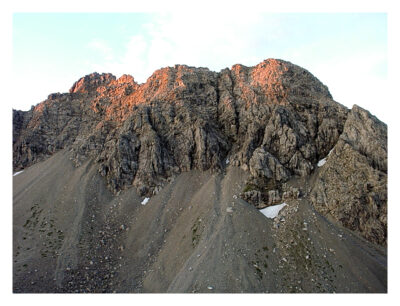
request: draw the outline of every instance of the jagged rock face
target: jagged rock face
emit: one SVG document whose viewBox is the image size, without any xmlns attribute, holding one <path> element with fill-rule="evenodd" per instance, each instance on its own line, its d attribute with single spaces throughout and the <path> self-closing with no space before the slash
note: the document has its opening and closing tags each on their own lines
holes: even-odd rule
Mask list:
<svg viewBox="0 0 400 306">
<path fill-rule="evenodd" d="M 386 147 L 371 151 L 371 133 L 376 127 L 373 121 L 366 129 L 363 125 L 364 117 L 351 117 L 354 122 L 343 133 L 349 110 L 333 100 L 327 88 L 310 73 L 302 68 L 282 60 L 268 59 L 253 68 L 237 65 L 217 73 L 204 68 L 197 68 L 180 65 L 159 69 L 143 84 L 137 84 L 131 76 L 125 75 L 117 79 L 110 74 L 93 74 L 86 76 L 75 83 L 68 94 L 51 94 L 48 99 L 27 112 L 13 111 L 13 169 L 19 170 L 44 159 L 62 148 L 71 148 L 74 165 L 79 166 L 90 157 L 98 164 L 98 171 L 106 180 L 110 189 L 114 192 L 134 186 L 141 195 L 149 195 L 157 191 L 169 179 L 179 173 L 193 169 L 223 171 L 227 165 L 239 166 L 250 173 L 246 190 L 248 201 L 259 207 L 263 207 L 274 202 L 283 195 L 285 182 L 295 176 L 309 176 L 317 167 L 317 162 L 328 154 L 340 139 L 352 143 L 351 147 L 363 153 L 367 162 L 382 171 L 386 171 Z M 333 193 L 328 196 L 335 199 Z"/>
<path fill-rule="evenodd" d="M 82 121 L 85 115 L 82 111 L 81 100 L 73 98 L 68 94 L 50 95 L 48 100 L 39 104 L 27 112 L 13 111 L 13 163 L 14 169 L 21 169 L 43 160 L 55 152 L 73 143 L 80 131 Z"/>
<path fill-rule="evenodd" d="M 387 238 L 387 126 L 378 120 L 365 110 L 355 105 L 351 111 L 346 122 L 344 130 L 337 143 L 327 158 L 327 162 L 323 165 L 311 195 L 311 199 L 315 207 L 321 212 L 332 216 L 346 227 L 358 232 L 367 239 L 377 244 L 386 244 Z"/>
<path fill-rule="evenodd" d="M 70 90 L 70 93 L 87 93 L 96 90 L 98 87 L 103 86 L 107 86 L 111 81 L 115 80 L 115 76 L 111 74 L 107 73 L 108 74 L 103 74 L 93 73 L 82 78 L 73 84 L 73 85 Z"/>
<path fill-rule="evenodd" d="M 160 69 L 153 74 L 145 84 L 139 85 L 129 76 L 124 75 L 117 80 L 111 75 L 94 73 L 82 78 L 73 85 L 69 94 L 54 94 L 32 111 L 28 129 L 22 132 L 15 145 L 14 169 L 25 167 L 60 149 L 71 144 L 75 154 L 74 162 L 78 165 L 89 156 L 95 157 L 100 164 L 100 173 L 105 176 L 114 192 L 133 184 L 143 192 L 148 192 L 173 174 L 192 169 L 223 169 L 227 156 L 234 165 L 249 169 L 254 178 L 271 179 L 284 182 L 292 175 L 306 175 L 311 173 L 319 156 L 324 154 L 333 146 L 342 130 L 347 110 L 332 100 L 327 88 L 308 72 L 290 63 L 271 59 L 251 68 L 240 65 L 216 73 L 204 68 L 178 66 Z"/>
</svg>

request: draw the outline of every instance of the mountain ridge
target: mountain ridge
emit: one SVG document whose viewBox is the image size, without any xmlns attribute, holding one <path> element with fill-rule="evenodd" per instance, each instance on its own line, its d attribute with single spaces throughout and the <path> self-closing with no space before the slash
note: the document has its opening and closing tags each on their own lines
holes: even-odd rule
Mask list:
<svg viewBox="0 0 400 306">
<path fill-rule="evenodd" d="M 354 154 L 362 152 L 369 161 L 364 177 L 374 177 L 371 186 L 353 192 L 355 201 L 372 204 L 374 213 L 367 213 L 364 221 L 374 225 L 354 224 L 361 209 L 350 209 L 352 222 L 345 221 L 342 215 L 333 213 L 336 219 L 375 243 L 386 244 L 386 213 L 387 150 L 386 125 L 378 120 L 370 120 L 371 114 L 357 106 L 350 110 L 333 100 L 328 88 L 306 70 L 283 60 L 268 59 L 255 66 L 248 67 L 238 64 L 217 73 L 205 68 L 177 65 L 156 70 L 145 83 L 137 84 L 132 76 L 124 75 L 118 78 L 110 74 L 91 73 L 75 82 L 68 93 L 49 95 L 48 99 L 26 112 L 13 110 L 13 170 L 18 171 L 43 160 L 62 149 L 69 148 L 73 164 L 78 167 L 88 159 L 94 159 L 98 167 L 99 174 L 105 178 L 108 187 L 115 194 L 133 186 L 141 196 L 155 195 L 174 177 L 186 171 L 194 170 L 223 172 L 228 165 L 236 166 L 250 173 L 241 197 L 259 208 L 279 202 L 286 196 L 296 194 L 308 195 L 311 191 L 301 187 L 295 192 L 285 189 L 285 183 L 293 178 L 307 178 L 318 170 L 318 162 L 327 156 L 339 141 L 346 141 L 342 136 L 344 131 L 354 139 L 348 144 L 352 149 L 349 158 L 355 163 L 365 164 L 363 160 L 354 161 Z M 327 195 L 321 186 L 314 186 L 315 206 L 325 214 L 333 211 L 316 203 L 334 203 L 333 208 L 350 205 L 332 190 L 327 200 L 317 200 Z M 341 178 L 351 175 L 337 163 Z M 344 181 L 342 188 L 351 190 L 350 182 Z M 378 133 L 374 144 L 366 140 L 374 138 L 374 133 Z M 356 144 L 361 136 L 361 147 Z M 363 123 L 371 124 L 371 129 Z"/>
</svg>

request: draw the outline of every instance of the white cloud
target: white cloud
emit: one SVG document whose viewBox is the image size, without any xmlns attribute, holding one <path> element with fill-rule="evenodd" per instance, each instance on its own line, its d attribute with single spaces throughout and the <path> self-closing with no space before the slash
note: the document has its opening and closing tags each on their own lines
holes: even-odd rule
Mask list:
<svg viewBox="0 0 400 306">
<path fill-rule="evenodd" d="M 132 74 L 137 81 L 144 82 L 156 70 L 162 67 L 183 64 L 206 67 L 216 71 L 237 63 L 248 65 L 254 65 L 268 57 L 268 54 L 260 55 L 260 36 L 264 44 L 271 44 L 281 34 L 275 19 L 264 19 L 258 14 L 250 14 L 230 13 L 222 14 L 218 12 L 213 13 L 183 14 L 178 13 L 168 14 L 159 14 L 149 23 L 143 25 L 141 34 L 133 36 L 125 44 L 125 51 L 123 56 L 119 58 L 110 55 L 110 47 L 103 42 L 97 41 L 91 42 L 91 46 L 114 60 L 92 65 L 93 68 L 97 68 L 103 71 L 108 70 L 118 75 L 125 73 Z"/>
<path fill-rule="evenodd" d="M 126 46 L 126 51 L 120 62 L 120 69 L 125 69 L 126 73 L 132 71 L 135 78 L 141 78 L 144 70 L 145 72 L 147 63 L 146 59 L 148 50 L 148 44 L 145 39 L 142 35 L 137 35 L 131 37 Z"/>
<path fill-rule="evenodd" d="M 100 39 L 93 39 L 87 43 L 87 48 L 93 51 L 94 56 L 88 59 L 82 75 L 78 75 L 76 79 L 89 72 L 111 72 L 118 77 L 123 74 L 131 74 L 137 82 L 142 83 L 156 70 L 163 67 L 181 64 L 208 68 L 215 71 L 240 63 L 249 66 L 255 65 L 269 57 L 284 59 L 307 69 L 329 87 L 334 99 L 348 107 L 357 104 L 369 110 L 383 120 L 386 120 L 382 105 L 389 102 L 388 88 L 385 77 L 386 54 L 377 49 L 367 49 L 353 50 L 349 47 L 333 45 L 329 38 L 301 44 L 292 37 L 299 31 L 287 25 L 287 20 L 278 15 L 258 13 L 216 11 L 212 13 L 200 10 L 192 14 L 179 12 L 154 14 L 152 19 L 146 24 L 141 25 L 139 34 L 133 35 L 117 46 L 111 45 Z M 55 84 L 52 90 L 63 91 L 61 85 Z"/>
<path fill-rule="evenodd" d="M 156 15 L 150 22 L 142 26 L 142 32 L 130 38 L 125 44 L 125 50 L 122 57 L 111 56 L 110 48 L 102 42 L 95 41 L 90 44 L 113 60 L 92 66 L 103 72 L 112 72 L 118 76 L 124 73 L 130 73 L 139 83 L 144 82 L 155 70 L 176 64 L 207 67 L 212 70 L 217 71 L 234 64 L 239 63 L 250 66 L 256 64 L 269 57 L 275 57 L 287 60 L 306 68 L 329 87 L 334 99 L 348 107 L 357 104 L 369 110 L 383 120 L 385 116 L 381 106 L 389 101 L 387 86 L 384 76 L 377 74 L 377 67 L 383 67 L 386 62 L 386 55 L 380 50 L 366 50 L 358 54 L 347 49 L 335 49 L 327 39 L 286 49 L 279 46 L 291 37 L 293 29 L 287 27 L 277 16 L 256 14 L 243 14 L 239 12 L 221 14 L 221 12 L 204 14 L 201 12 L 197 14 L 185 14 L 177 13 Z"/>
<path fill-rule="evenodd" d="M 92 39 L 87 45 L 87 47 L 98 53 L 102 58 L 103 56 L 103 60 L 108 61 L 113 61 L 114 59 L 113 51 L 112 48 L 109 47 L 105 41 L 98 39 Z"/>
</svg>

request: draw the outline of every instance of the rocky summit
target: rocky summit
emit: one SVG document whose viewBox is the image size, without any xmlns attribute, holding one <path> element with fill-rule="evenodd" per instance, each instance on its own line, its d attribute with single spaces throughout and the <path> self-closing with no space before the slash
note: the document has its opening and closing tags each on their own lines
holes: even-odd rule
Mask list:
<svg viewBox="0 0 400 306">
<path fill-rule="evenodd" d="M 92 73 L 75 82 L 68 93 L 54 93 L 28 111 L 13 110 L 13 137 L 14 201 L 13 228 L 14 292 L 387 292 L 387 125 L 356 104 L 350 109 L 334 101 L 327 87 L 305 69 L 283 60 L 268 59 L 253 67 L 238 65 L 215 72 L 208 69 L 177 65 L 158 70 L 143 84 L 138 84 L 132 76 Z M 263 209 L 283 203 L 287 204 L 271 219 L 262 214 Z"/>
</svg>

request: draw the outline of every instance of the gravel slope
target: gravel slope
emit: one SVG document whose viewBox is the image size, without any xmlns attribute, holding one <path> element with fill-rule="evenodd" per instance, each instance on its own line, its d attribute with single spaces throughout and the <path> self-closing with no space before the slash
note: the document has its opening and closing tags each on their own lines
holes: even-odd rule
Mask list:
<svg viewBox="0 0 400 306">
<path fill-rule="evenodd" d="M 387 292 L 387 258 L 385 249 L 375 246 L 318 214 L 304 197 L 297 200 L 287 200 L 287 205 L 275 219 L 268 219 L 255 208 L 238 197 L 244 186 L 248 174 L 236 167 L 229 167 L 222 173 L 190 171 L 173 178 L 145 205 L 141 205 L 142 199 L 133 188 L 121 191 L 117 196 L 111 195 L 92 161 L 88 160 L 80 167 L 74 168 L 69 159 L 69 152 L 61 151 L 45 161 L 34 165 L 13 177 L 13 248 L 14 292 Z"/>
</svg>

